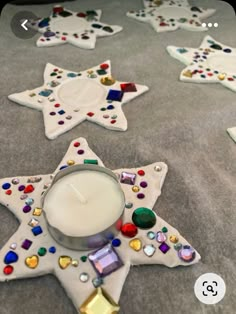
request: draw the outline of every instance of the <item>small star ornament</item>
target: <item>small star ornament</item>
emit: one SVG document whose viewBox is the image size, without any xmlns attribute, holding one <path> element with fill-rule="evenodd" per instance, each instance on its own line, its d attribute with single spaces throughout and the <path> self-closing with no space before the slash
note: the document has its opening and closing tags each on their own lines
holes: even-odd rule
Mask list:
<svg viewBox="0 0 236 314">
<path fill-rule="evenodd" d="M 47 47 L 69 43 L 77 47 L 87 49 L 91 49 L 95 48 L 96 41 L 97 37 L 102 37 L 114 35 L 122 30 L 122 26 L 111 25 L 105 24 L 100 22 L 102 11 L 100 10 L 89 10 L 85 12 L 74 12 L 66 9 L 59 5 L 54 7 L 51 16 L 42 19 L 30 20 L 26 25 L 36 30 L 42 34 L 37 41 L 37 47 Z"/>
<path fill-rule="evenodd" d="M 147 86 L 136 84 L 132 82 L 121 82 L 114 79 L 111 75 L 111 65 L 109 60 L 97 66 L 81 72 L 74 72 L 68 71 L 48 63 L 44 72 L 44 84 L 35 89 L 9 95 L 9 99 L 17 103 L 43 112 L 46 136 L 50 139 L 54 139 L 82 122 L 86 120 L 96 123 L 110 130 L 123 131 L 127 130 L 127 122 L 121 106 L 148 90 Z"/>
<path fill-rule="evenodd" d="M 188 66 L 180 73 L 180 80 L 185 82 L 208 83 L 219 83 L 235 92 L 236 90 L 236 49 L 220 43 L 215 40 L 210 36 L 206 36 L 203 41 L 200 47 L 196 49 L 192 48 L 169 46 L 168 45 L 167 50 L 171 56 L 177 59 L 183 63 Z"/>
<path fill-rule="evenodd" d="M 145 8 L 141 10 L 137 11 L 128 11 L 127 16 L 142 22 L 148 23 L 158 32 L 173 31 L 181 28 L 186 30 L 193 31 L 206 31 L 208 27 L 202 26 L 201 20 L 207 18 L 215 13 L 215 9 L 204 9 L 200 7 L 196 6 L 190 6 L 187 0 L 177 0 L 173 1 L 165 0 L 144 0 Z"/>
<path fill-rule="evenodd" d="M 102 162 L 89 147 L 84 138 L 78 138 L 72 142 L 65 156 L 53 174 L 22 177 L 5 178 L 0 180 L 0 202 L 15 214 L 20 221 L 20 225 L 17 231 L 1 249 L 0 254 L 0 280 L 3 281 L 22 278 L 40 276 L 44 274 L 53 273 L 59 280 L 72 300 L 78 312 L 87 314 L 118 313 L 119 308 L 118 303 L 122 288 L 131 265 L 152 264 L 159 264 L 171 267 L 191 265 L 199 261 L 200 255 L 179 233 L 179 232 L 158 216 L 153 210 L 156 201 L 160 194 L 167 171 L 167 165 L 161 161 L 143 167 L 127 169 L 127 168 L 115 170 L 114 173 L 118 179 L 116 183 L 124 194 L 125 204 L 122 221 L 116 225 L 116 236 L 107 235 L 107 243 L 98 248 L 85 251 L 69 249 L 55 240 L 52 231 L 52 226 L 49 232 L 48 218 L 50 213 L 42 208 L 42 195 L 53 188 L 53 179 L 57 175 L 63 174 L 77 164 L 95 164 L 105 169 Z M 89 219 L 94 219 L 92 215 L 85 224 L 80 225 L 84 233 L 90 227 Z M 58 210 L 52 221 L 59 219 L 59 215 Z M 90 199 L 102 195 L 94 193 Z M 81 228 L 78 222 L 76 229 Z M 68 215 L 66 222 L 71 219 Z"/>
</svg>

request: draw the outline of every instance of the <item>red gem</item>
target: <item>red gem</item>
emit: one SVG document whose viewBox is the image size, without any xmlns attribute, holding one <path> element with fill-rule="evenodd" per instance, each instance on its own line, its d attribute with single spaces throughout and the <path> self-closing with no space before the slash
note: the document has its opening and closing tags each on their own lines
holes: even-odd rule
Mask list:
<svg viewBox="0 0 236 314">
<path fill-rule="evenodd" d="M 138 172 L 138 175 L 143 176 L 145 175 L 145 171 L 143 170 L 138 170 L 137 174 Z"/>
<path fill-rule="evenodd" d="M 63 7 L 61 6 L 54 6 L 53 11 L 53 13 L 61 13 L 63 11 Z"/>
<path fill-rule="evenodd" d="M 86 16 L 86 14 L 82 12 L 81 12 L 76 15 L 79 17 L 85 18 Z"/>
<path fill-rule="evenodd" d="M 79 147 L 80 145 L 80 143 L 79 142 L 75 142 L 74 145 L 74 147 Z"/>
<path fill-rule="evenodd" d="M 24 192 L 25 194 L 30 193 L 31 193 L 35 190 L 34 189 L 33 185 L 27 185 L 24 190 Z"/>
<path fill-rule="evenodd" d="M 86 114 L 90 117 L 91 117 L 95 114 L 93 112 L 89 112 Z"/>
<path fill-rule="evenodd" d="M 203 73 L 203 70 L 198 70 L 198 73 L 201 73 L 199 74 Z"/>
<path fill-rule="evenodd" d="M 213 76 L 213 73 L 209 73 L 206 75 L 210 76 Z"/>
<path fill-rule="evenodd" d="M 44 42 L 45 41 L 42 37 L 40 40 L 40 41 Z"/>
<path fill-rule="evenodd" d="M 54 72 L 57 72 L 58 70 L 58 68 L 56 68 L 55 67 Z"/>
<path fill-rule="evenodd" d="M 66 41 L 67 38 L 64 36 L 63 37 L 62 35 L 61 40 Z"/>
<path fill-rule="evenodd" d="M 169 24 L 164 23 L 166 22 L 162 22 L 161 21 L 160 26 L 169 26 Z"/>
<path fill-rule="evenodd" d="M 122 83 L 124 84 L 120 84 L 121 90 L 124 92 L 136 92 L 137 90 L 136 85 L 133 83 Z"/>
<path fill-rule="evenodd" d="M 9 265 L 8 265 L 4 267 L 3 271 L 5 275 L 9 275 L 12 274 L 13 270 L 14 270 L 13 266 Z"/>
<path fill-rule="evenodd" d="M 109 67 L 109 65 L 105 63 L 104 63 L 100 65 L 100 68 L 104 70 L 108 69 Z"/>
<path fill-rule="evenodd" d="M 58 103 L 53 106 L 57 108 L 60 107 L 60 103 L 59 105 Z"/>
<path fill-rule="evenodd" d="M 128 223 L 124 224 L 121 228 L 121 233 L 125 236 L 131 238 L 135 236 L 136 236 L 137 232 L 138 232 L 137 228 L 134 224 L 130 223 Z"/>
<path fill-rule="evenodd" d="M 231 76 L 230 78 L 229 76 L 228 81 L 234 81 L 234 80 Z"/>
<path fill-rule="evenodd" d="M 110 122 L 111 124 L 115 124 L 116 122 L 116 120 L 111 120 Z"/>
<path fill-rule="evenodd" d="M 8 190 L 4 193 L 7 195 L 11 195 L 12 194 L 12 190 Z"/>
</svg>

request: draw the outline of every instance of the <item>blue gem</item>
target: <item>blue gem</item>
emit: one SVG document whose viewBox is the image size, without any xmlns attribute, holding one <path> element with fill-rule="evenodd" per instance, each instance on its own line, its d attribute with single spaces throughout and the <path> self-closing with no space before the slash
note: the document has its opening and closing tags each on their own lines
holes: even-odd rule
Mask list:
<svg viewBox="0 0 236 314">
<path fill-rule="evenodd" d="M 2 189 L 6 190 L 10 188 L 11 186 L 11 184 L 9 183 L 5 183 L 2 185 Z"/>
<path fill-rule="evenodd" d="M 49 25 L 50 18 L 45 18 L 39 22 L 38 25 L 39 28 L 43 28 Z"/>
<path fill-rule="evenodd" d="M 58 110 L 58 114 L 62 115 L 66 112 L 64 110 L 60 110 L 59 112 Z"/>
<path fill-rule="evenodd" d="M 18 261 L 18 255 L 13 251 L 9 251 L 6 255 L 4 259 L 4 262 L 5 264 L 9 264 L 14 263 Z"/>
<path fill-rule="evenodd" d="M 46 89 L 40 92 L 39 93 L 40 96 L 47 97 L 51 95 L 53 91 L 49 89 Z"/>
<path fill-rule="evenodd" d="M 183 53 L 189 52 L 188 51 L 188 50 L 184 48 L 178 48 L 177 51 L 182 54 Z"/>
<path fill-rule="evenodd" d="M 64 165 L 60 167 L 59 170 L 62 170 L 68 167 L 67 165 Z"/>
<path fill-rule="evenodd" d="M 98 29 L 102 28 L 102 25 L 95 23 L 91 25 L 92 27 Z"/>
<path fill-rule="evenodd" d="M 31 205 L 34 203 L 34 199 L 32 198 L 27 198 L 25 202 L 25 204 L 30 206 Z"/>
<path fill-rule="evenodd" d="M 49 252 L 53 254 L 56 252 L 56 248 L 53 246 L 49 248 Z"/>
<path fill-rule="evenodd" d="M 45 35 L 43 36 L 47 38 L 52 37 L 56 35 L 55 33 L 50 31 L 46 31 L 43 35 Z"/>
<path fill-rule="evenodd" d="M 109 110 L 111 110 L 115 108 L 113 105 L 108 105 L 107 108 Z"/>
<path fill-rule="evenodd" d="M 117 247 L 119 247 L 121 243 L 120 239 L 116 238 L 112 240 L 112 246 Z"/>
<path fill-rule="evenodd" d="M 77 76 L 77 74 L 70 72 L 72 73 L 68 73 L 67 76 L 68 77 L 73 78 Z"/>
<path fill-rule="evenodd" d="M 42 233 L 43 231 L 41 227 L 39 226 L 37 226 L 31 229 L 34 235 L 36 236 Z"/>
<path fill-rule="evenodd" d="M 231 53 L 233 51 L 231 49 L 227 48 L 226 47 L 223 51 L 226 53 Z"/>
<path fill-rule="evenodd" d="M 121 101 L 123 97 L 124 92 L 119 90 L 111 90 L 113 89 L 109 90 L 108 94 L 106 99 L 108 100 L 117 101 Z"/>
</svg>

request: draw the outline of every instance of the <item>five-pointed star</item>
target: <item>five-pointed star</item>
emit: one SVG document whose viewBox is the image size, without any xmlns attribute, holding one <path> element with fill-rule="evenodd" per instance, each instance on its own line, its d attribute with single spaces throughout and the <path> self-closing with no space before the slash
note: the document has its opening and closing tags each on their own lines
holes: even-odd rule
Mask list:
<svg viewBox="0 0 236 314">
<path fill-rule="evenodd" d="M 176 30 L 180 28 L 185 29 L 191 31 L 206 31 L 207 27 L 202 26 L 201 20 L 210 16 L 215 13 L 215 9 L 205 9 L 195 6 L 189 6 L 188 2 L 179 0 L 175 1 L 171 1 L 144 1 L 145 9 L 137 11 L 128 11 L 127 16 L 135 19 L 140 21 L 150 23 L 154 29 L 158 32 L 172 31 Z"/>
<path fill-rule="evenodd" d="M 38 276 L 43 274 L 54 273 L 58 278 L 78 310 L 81 305 L 83 310 L 89 302 L 88 299 L 95 290 L 92 281 L 97 275 L 89 260 L 82 262 L 80 258 L 91 252 L 71 250 L 60 245 L 50 236 L 44 216 L 39 209 L 41 205 L 41 195 L 47 189 L 56 173 L 69 164 L 83 164 L 85 159 L 96 159 L 99 166 L 104 166 L 102 162 L 89 147 L 84 138 L 78 138 L 72 142 L 67 152 L 55 172 L 51 175 L 42 175 L 31 177 L 19 177 L 0 179 L 0 202 L 12 211 L 20 221 L 20 227 L 1 250 L 0 267 L 0 280 L 4 281 L 13 279 Z M 131 265 L 148 264 L 161 264 L 171 267 L 181 265 L 186 266 L 199 262 L 200 256 L 195 250 L 193 256 L 188 253 L 189 245 L 179 232 L 155 214 L 156 220 L 153 227 L 144 229 L 139 227 L 135 236 L 128 237 L 120 231 L 117 237 L 121 242 L 120 246 L 115 248 L 118 255 L 123 262 L 122 266 L 103 279 L 102 289 L 116 302 L 118 302 L 122 288 Z M 138 168 L 114 170 L 114 174 L 121 175 L 124 171 L 136 175 L 135 185 L 120 183 L 125 195 L 126 205 L 122 224 L 132 223 L 132 215 L 137 208 L 146 207 L 153 214 L 152 208 L 160 194 L 168 168 L 165 163 L 159 162 Z M 79 261 L 79 265 L 75 268 L 71 262 L 63 270 L 59 265 L 59 260 L 61 256 L 66 256 L 74 261 Z M 162 230 L 166 233 L 161 235 L 167 238 L 159 242 L 147 236 L 148 231 L 155 235 Z M 80 274 L 86 272 L 89 276 L 89 281 L 83 282 L 79 279 Z M 32 226 L 39 227 L 42 232 L 34 236 Z M 94 308 L 94 311 L 81 310 L 81 313 L 102 314 Z M 132 187 L 139 187 L 139 193 L 143 194 L 142 198 L 137 197 L 137 192 Z M 187 260 L 180 259 L 180 250 Z M 132 249 L 130 241 L 134 241 L 133 248 L 136 244 L 136 250 Z M 115 309 L 113 303 L 111 312 L 107 311 L 108 314 L 112 314 Z M 141 247 L 137 248 L 137 239 Z M 9 261 L 9 256 L 14 258 Z M 98 295 L 102 293 L 99 289 Z"/>
<path fill-rule="evenodd" d="M 37 47 L 45 47 L 59 45 L 69 43 L 78 47 L 86 49 L 91 49 L 95 48 L 96 40 L 97 37 L 102 37 L 114 35 L 122 30 L 122 26 L 104 24 L 100 22 L 102 11 L 100 10 L 91 10 L 84 12 L 75 12 L 56 6 L 50 16 L 46 18 L 34 20 L 30 20 L 26 25 L 44 34 L 37 40 Z"/>
<path fill-rule="evenodd" d="M 147 86 L 124 82 L 117 81 L 111 77 L 111 66 L 109 60 L 101 64 L 88 70 L 80 72 L 73 72 L 62 69 L 51 64 L 47 64 L 44 73 L 44 85 L 33 90 L 27 90 L 23 92 L 10 95 L 9 99 L 23 105 L 43 111 L 46 135 L 49 139 L 53 139 L 71 129 L 83 121 L 88 120 L 101 125 L 108 129 L 120 131 L 125 131 L 127 128 L 127 121 L 122 109 L 122 105 L 148 90 Z"/>
<path fill-rule="evenodd" d="M 168 46 L 167 50 L 171 56 L 179 60 L 187 66 L 180 74 L 180 80 L 186 82 L 209 83 L 220 83 L 231 90 L 236 91 L 236 49 L 222 44 L 216 41 L 210 36 L 206 36 L 203 41 L 199 49 L 182 47 Z"/>
</svg>

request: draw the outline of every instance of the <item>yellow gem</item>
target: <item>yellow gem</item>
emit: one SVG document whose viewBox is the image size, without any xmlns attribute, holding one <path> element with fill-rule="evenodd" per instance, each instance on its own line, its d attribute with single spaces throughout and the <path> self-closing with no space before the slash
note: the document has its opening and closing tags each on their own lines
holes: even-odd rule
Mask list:
<svg viewBox="0 0 236 314">
<path fill-rule="evenodd" d="M 116 304 L 114 300 L 100 287 L 98 287 L 88 298 L 81 306 L 79 310 L 81 314 L 118 314 L 119 308 L 118 304 Z"/>
<path fill-rule="evenodd" d="M 140 188 L 137 186 L 133 186 L 132 189 L 132 191 L 136 193 L 139 192 Z"/>
<path fill-rule="evenodd" d="M 106 76 L 106 77 L 101 78 L 101 80 L 100 80 L 102 84 L 108 86 L 113 85 L 116 81 L 114 78 Z"/>
<path fill-rule="evenodd" d="M 91 70 L 88 70 L 87 73 L 89 74 L 91 74 L 95 71 Z"/>
<path fill-rule="evenodd" d="M 78 267 L 79 263 L 78 260 L 72 260 L 71 265 L 75 267 Z"/>
<path fill-rule="evenodd" d="M 226 76 L 226 74 L 222 73 L 218 75 L 218 79 L 220 80 L 224 80 Z"/>
<path fill-rule="evenodd" d="M 190 70 L 186 70 L 188 71 L 183 72 L 183 76 L 187 77 L 192 78 L 192 72 Z"/>
<path fill-rule="evenodd" d="M 32 269 L 34 269 L 38 266 L 39 260 L 38 256 L 36 255 L 32 255 L 34 256 L 27 257 L 25 260 L 25 262 L 26 266 L 27 266 Z"/>
<path fill-rule="evenodd" d="M 154 0 L 154 4 L 156 4 L 158 6 L 162 4 L 163 3 L 162 0 Z"/>
<path fill-rule="evenodd" d="M 36 216 L 40 216 L 42 213 L 42 208 L 40 208 L 36 207 L 33 212 L 33 215 Z"/>
<path fill-rule="evenodd" d="M 66 269 L 72 262 L 72 258 L 68 256 L 60 256 L 58 260 L 58 263 L 61 269 Z"/>
<path fill-rule="evenodd" d="M 177 236 L 173 235 L 172 234 L 169 238 L 172 243 L 177 243 L 179 240 Z"/>
<path fill-rule="evenodd" d="M 70 166 L 75 164 L 75 161 L 73 160 L 68 160 L 67 162 L 67 166 L 68 164 Z"/>
<path fill-rule="evenodd" d="M 135 251 L 140 251 L 142 247 L 142 243 L 140 239 L 136 238 L 134 239 L 133 239 L 129 242 L 129 246 Z"/>
</svg>

